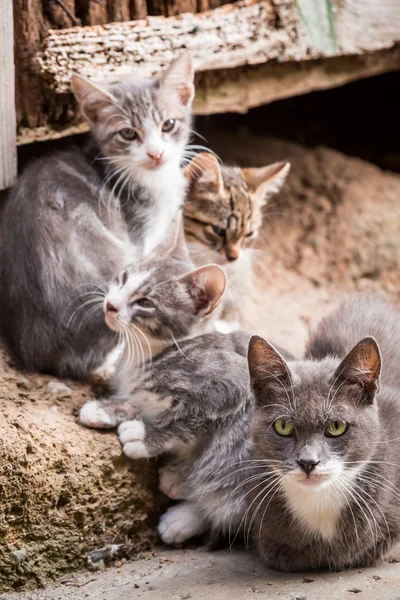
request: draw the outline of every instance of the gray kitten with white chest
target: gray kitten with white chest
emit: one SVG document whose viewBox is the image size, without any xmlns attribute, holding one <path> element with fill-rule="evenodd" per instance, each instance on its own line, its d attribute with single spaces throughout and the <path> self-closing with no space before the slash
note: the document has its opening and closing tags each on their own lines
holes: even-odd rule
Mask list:
<svg viewBox="0 0 400 600">
<path fill-rule="evenodd" d="M 107 428 L 119 425 L 119 434 L 124 453 L 133 459 L 168 454 L 171 459 L 161 473 L 160 488 L 172 498 L 185 498 L 186 502 L 170 509 L 163 517 L 159 527 L 162 538 L 167 543 L 179 542 L 211 529 L 217 532 L 236 532 L 242 516 L 241 505 L 243 494 L 241 484 L 245 478 L 243 469 L 236 465 L 248 459 L 251 451 L 250 434 L 252 400 L 246 357 L 249 335 L 237 333 L 228 336 L 213 332 L 193 337 L 199 326 L 204 330 L 204 322 L 218 306 L 225 289 L 225 275 L 217 265 L 208 265 L 195 270 L 190 263 L 168 258 L 154 267 L 123 271 L 117 281 L 112 283 L 104 300 L 105 319 L 110 328 L 123 334 L 126 341 L 125 352 L 115 378 L 115 396 L 109 400 L 88 402 L 81 410 L 80 422 L 89 427 Z"/>
<path fill-rule="evenodd" d="M 252 338 L 249 349 L 249 366 L 256 403 L 254 423 L 254 457 L 265 462 L 259 469 L 261 481 L 259 488 L 248 491 L 254 518 L 254 540 L 268 566 L 286 571 L 298 571 L 328 568 L 338 570 L 348 567 L 367 567 L 384 557 L 400 537 L 400 441 L 399 434 L 400 412 L 400 310 L 379 297 L 366 295 L 348 300 L 330 317 L 323 320 L 309 343 L 306 360 L 286 362 L 273 347 L 260 337 Z"/>
<path fill-rule="evenodd" d="M 180 165 L 190 133 L 193 73 L 190 57 L 182 54 L 159 78 L 135 83 L 114 85 L 105 91 L 77 75 L 73 80 L 73 90 L 91 127 L 91 140 L 87 148 L 67 151 L 35 162 L 23 173 L 11 194 L 3 214 L 0 235 L 0 333 L 12 355 L 23 367 L 65 376 L 83 378 L 102 365 L 108 353 L 115 347 L 116 337 L 106 326 L 97 301 L 107 284 L 124 266 L 150 254 L 162 241 L 179 212 L 184 200 L 186 184 Z"/>
</svg>

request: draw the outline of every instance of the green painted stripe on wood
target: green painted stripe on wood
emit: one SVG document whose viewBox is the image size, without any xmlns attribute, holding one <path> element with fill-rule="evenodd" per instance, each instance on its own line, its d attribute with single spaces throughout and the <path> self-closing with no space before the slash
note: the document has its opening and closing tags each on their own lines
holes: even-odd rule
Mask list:
<svg viewBox="0 0 400 600">
<path fill-rule="evenodd" d="M 331 0 L 295 0 L 302 20 L 307 30 L 309 37 L 310 45 L 312 49 L 324 53 L 325 56 L 333 55 L 337 50 L 337 43 L 334 25 L 334 8 Z"/>
</svg>

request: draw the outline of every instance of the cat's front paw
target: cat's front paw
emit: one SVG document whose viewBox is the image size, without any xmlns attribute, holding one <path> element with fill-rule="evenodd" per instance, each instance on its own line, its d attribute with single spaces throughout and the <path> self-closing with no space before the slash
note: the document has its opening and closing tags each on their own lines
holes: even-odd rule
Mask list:
<svg viewBox="0 0 400 600">
<path fill-rule="evenodd" d="M 135 420 L 126 421 L 119 426 L 118 431 L 119 438 L 122 445 L 124 454 L 131 458 L 142 458 L 150 456 L 144 442 L 145 436 L 145 427 L 144 422 L 138 419 L 133 419 Z"/>
<path fill-rule="evenodd" d="M 159 534 L 163 542 L 167 544 L 179 544 L 190 538 L 203 534 L 206 530 L 206 525 L 202 517 L 198 512 L 195 506 L 192 503 L 186 502 L 169 508 L 161 517 L 158 527 Z"/>
<path fill-rule="evenodd" d="M 100 401 L 93 400 L 84 404 L 80 411 L 79 422 L 83 425 L 87 427 L 99 429 L 108 429 L 116 427 L 117 423 L 116 417 L 105 409 Z"/>
<path fill-rule="evenodd" d="M 159 489 L 167 496 L 172 499 L 177 500 L 181 500 L 187 498 L 187 492 L 178 470 L 175 465 L 167 465 L 160 468 L 159 471 Z"/>
</svg>

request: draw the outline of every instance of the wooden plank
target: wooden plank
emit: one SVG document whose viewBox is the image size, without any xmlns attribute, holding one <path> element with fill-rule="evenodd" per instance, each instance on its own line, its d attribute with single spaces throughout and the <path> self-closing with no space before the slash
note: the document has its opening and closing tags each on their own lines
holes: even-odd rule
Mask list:
<svg viewBox="0 0 400 600">
<path fill-rule="evenodd" d="M 224 71 L 216 71 L 196 74 L 196 95 L 194 103 L 194 112 L 199 115 L 232 112 L 246 113 L 249 109 L 277 100 L 318 90 L 327 89 L 348 83 L 355 80 L 380 74 L 400 68 L 400 46 L 393 49 L 380 51 L 372 55 L 364 56 L 337 57 L 307 61 L 299 63 L 273 63 L 251 67 L 245 67 Z M 55 139 L 88 131 L 86 122 L 79 125 L 69 126 L 63 129 L 47 127 L 33 129 L 21 128 L 17 140 L 19 145 L 40 141 Z"/>
<path fill-rule="evenodd" d="M 46 123 L 46 115 L 43 109 L 45 102 L 43 79 L 37 71 L 37 63 L 34 57 L 40 48 L 45 32 L 42 10 L 42 0 L 13 0 L 13 2 L 2 0 L 2 4 L 12 4 L 14 13 L 14 35 L 15 45 L 14 49 L 15 63 L 15 77 L 17 120 L 18 126 L 38 127 Z"/>
<path fill-rule="evenodd" d="M 113 22 L 121 22 L 130 20 L 130 0 L 107 0 L 108 21 Z"/>
<path fill-rule="evenodd" d="M 15 179 L 17 172 L 16 137 L 15 87 L 14 70 L 13 23 L 13 15 L 11 2 L 0 2 L 0 190 L 6 189 L 12 185 Z"/>
<path fill-rule="evenodd" d="M 131 0 L 130 3 L 130 9 L 131 19 L 136 20 L 143 19 L 148 16 L 147 15 L 148 13 L 146 0 Z"/>
<path fill-rule="evenodd" d="M 372 3 L 364 0 L 336 0 L 332 11 L 321 12 L 320 19 L 329 19 L 335 10 L 335 27 L 331 34 L 334 41 L 323 51 L 310 32 L 310 19 L 298 10 L 296 0 L 245 0 L 232 4 L 226 5 L 204 13 L 182 15 L 171 17 L 151 17 L 139 21 L 109 24 L 102 27 L 76 28 L 59 31 L 51 31 L 45 42 L 44 49 L 38 56 L 39 69 L 51 89 L 58 93 L 69 92 L 71 73 L 76 71 L 100 83 L 110 83 L 138 75 L 146 77 L 156 74 L 184 49 L 190 50 L 197 71 L 234 68 L 238 66 L 260 64 L 273 60 L 281 62 L 310 60 L 324 56 L 360 54 L 393 47 L 400 39 L 400 2 L 381 3 L 378 21 Z M 369 35 L 358 35 L 363 28 Z M 164 0 L 153 0 L 157 5 Z M 192 0 L 179 0 L 182 4 Z"/>
</svg>

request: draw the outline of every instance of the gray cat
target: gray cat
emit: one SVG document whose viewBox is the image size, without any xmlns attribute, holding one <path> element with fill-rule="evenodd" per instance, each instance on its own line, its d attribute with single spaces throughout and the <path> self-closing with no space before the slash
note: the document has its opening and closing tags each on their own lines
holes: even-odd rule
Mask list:
<svg viewBox="0 0 400 600">
<path fill-rule="evenodd" d="M 138 260 L 139 254 L 148 257 L 163 240 L 184 201 L 186 181 L 179 167 L 189 138 L 193 92 L 193 70 L 189 55 L 181 55 L 159 78 L 123 85 L 113 85 L 107 91 L 78 76 L 73 77 L 73 90 L 92 132 L 91 141 L 83 151 L 77 148 L 34 162 L 20 178 L 11 194 L 3 215 L 0 233 L 0 332 L 9 350 L 21 366 L 63 376 L 83 378 L 101 365 L 116 343 L 116 336 L 106 327 L 99 302 L 106 285 L 125 265 Z"/>
<path fill-rule="evenodd" d="M 400 435 L 400 310 L 378 296 L 359 296 L 345 302 L 332 317 L 324 319 L 311 339 L 305 360 L 286 362 L 270 344 L 261 338 L 252 337 L 249 348 L 249 367 L 256 404 L 254 426 L 254 453 L 259 465 L 257 485 L 249 485 L 249 512 L 254 523 L 254 540 L 268 566 L 285 571 L 298 571 L 327 568 L 337 570 L 349 567 L 367 567 L 382 558 L 399 539 L 400 529 Z"/>
</svg>

